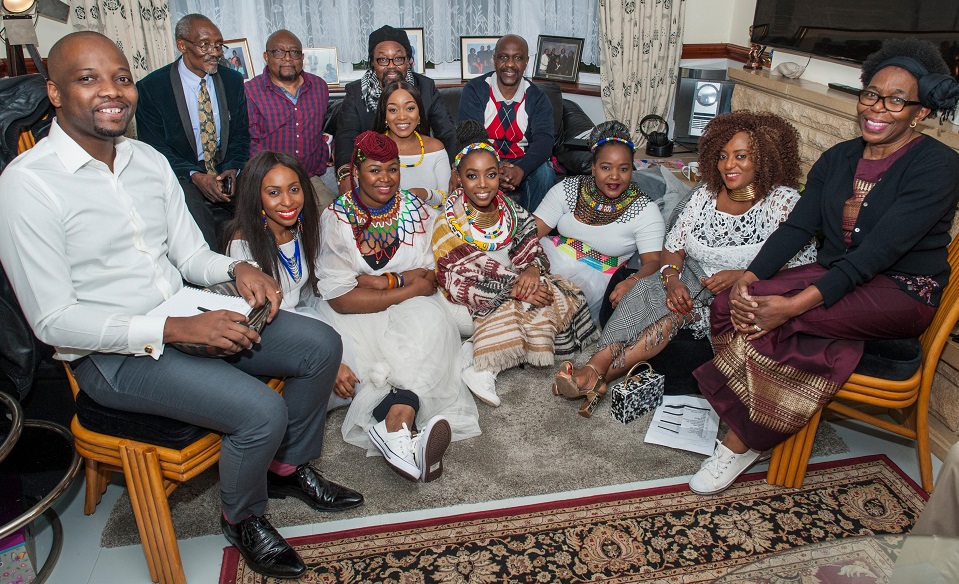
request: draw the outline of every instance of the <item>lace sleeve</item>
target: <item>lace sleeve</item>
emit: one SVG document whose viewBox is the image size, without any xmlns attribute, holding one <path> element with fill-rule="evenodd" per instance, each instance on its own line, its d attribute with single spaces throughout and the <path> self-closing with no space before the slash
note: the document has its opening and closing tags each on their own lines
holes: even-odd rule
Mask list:
<svg viewBox="0 0 959 584">
<path fill-rule="evenodd" d="M 770 215 L 770 224 L 776 226 L 786 220 L 801 196 L 796 190 L 787 187 L 779 186 L 769 196 L 769 206 L 767 210 Z M 810 240 L 805 247 L 786 263 L 785 267 L 789 268 L 814 263 L 817 259 L 817 253 L 814 240 Z"/>
<path fill-rule="evenodd" d="M 676 252 L 685 249 L 686 241 L 688 235 L 692 229 L 705 203 L 711 197 L 704 186 L 692 192 L 687 200 L 679 203 L 682 208 L 677 208 L 678 214 L 670 225 L 664 241 L 664 249 L 670 252 Z"/>
</svg>

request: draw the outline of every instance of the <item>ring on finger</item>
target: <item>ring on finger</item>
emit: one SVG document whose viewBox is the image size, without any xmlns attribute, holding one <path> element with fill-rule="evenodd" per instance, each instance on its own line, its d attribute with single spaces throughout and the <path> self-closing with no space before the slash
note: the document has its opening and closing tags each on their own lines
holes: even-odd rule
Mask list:
<svg viewBox="0 0 959 584">
<path fill-rule="evenodd" d="M 763 329 L 757 324 L 755 324 L 753 325 L 756 332 L 762 332 Z"/>
</svg>

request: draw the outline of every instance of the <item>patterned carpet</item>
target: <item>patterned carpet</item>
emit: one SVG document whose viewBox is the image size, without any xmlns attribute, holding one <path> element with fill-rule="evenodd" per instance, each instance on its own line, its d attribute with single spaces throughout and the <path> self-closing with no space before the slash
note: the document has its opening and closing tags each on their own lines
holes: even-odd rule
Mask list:
<svg viewBox="0 0 959 584">
<path fill-rule="evenodd" d="M 706 498 L 690 493 L 685 484 L 584 498 L 302 537 L 291 540 L 311 569 L 301 581 L 322 583 L 375 582 L 413 584 L 444 582 L 707 582 L 772 553 L 830 539 L 908 532 L 926 501 L 917 485 L 882 454 L 810 465 L 803 488 L 791 490 L 766 485 L 763 472 L 746 475 L 720 496 Z M 249 569 L 232 546 L 225 551 L 220 584 L 261 582 L 261 578 Z"/>
</svg>

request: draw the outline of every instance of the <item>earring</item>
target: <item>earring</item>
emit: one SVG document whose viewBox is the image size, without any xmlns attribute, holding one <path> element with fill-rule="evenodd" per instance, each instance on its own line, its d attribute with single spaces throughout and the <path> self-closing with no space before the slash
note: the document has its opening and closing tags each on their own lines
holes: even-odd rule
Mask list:
<svg viewBox="0 0 959 584">
<path fill-rule="evenodd" d="M 915 120 L 910 124 L 910 128 L 914 128 L 917 126 L 918 122 L 918 120 Z"/>
<path fill-rule="evenodd" d="M 303 229 L 302 222 L 302 215 L 298 215 L 297 220 L 297 232 L 298 234 L 302 233 Z"/>
<path fill-rule="evenodd" d="M 265 210 L 261 209 L 262 224 L 263 224 L 264 231 L 268 231 L 268 221 L 267 217 L 265 213 Z"/>
</svg>

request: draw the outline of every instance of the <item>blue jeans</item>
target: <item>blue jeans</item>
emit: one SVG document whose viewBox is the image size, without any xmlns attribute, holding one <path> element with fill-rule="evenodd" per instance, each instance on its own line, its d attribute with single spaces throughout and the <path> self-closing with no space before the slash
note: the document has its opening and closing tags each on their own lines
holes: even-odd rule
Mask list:
<svg viewBox="0 0 959 584">
<path fill-rule="evenodd" d="M 266 472 L 273 459 L 297 466 L 319 457 L 325 427 L 327 406 L 341 358 L 342 346 L 339 334 L 321 321 L 281 310 L 263 330 L 259 344 L 227 359 L 217 359 L 191 356 L 167 346 L 159 359 L 116 354 L 94 354 L 77 368 L 75 373 L 81 387 L 96 402 L 118 410 L 160 415 L 223 433 L 219 466 L 221 498 L 224 513 L 229 521 L 236 522 L 251 514 L 263 516 L 267 501 Z M 282 397 L 253 375 L 286 378 Z"/>
<path fill-rule="evenodd" d="M 547 191 L 556 184 L 556 175 L 549 161 L 547 161 L 536 169 L 530 174 L 525 176 L 523 180 L 515 192 L 518 194 L 518 200 L 519 204 L 532 214 L 546 195 Z"/>
</svg>

